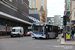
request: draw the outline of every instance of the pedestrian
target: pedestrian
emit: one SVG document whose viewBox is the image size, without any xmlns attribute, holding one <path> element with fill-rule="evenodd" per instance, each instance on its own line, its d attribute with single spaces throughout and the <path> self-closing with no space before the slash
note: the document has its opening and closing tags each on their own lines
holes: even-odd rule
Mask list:
<svg viewBox="0 0 75 50">
<path fill-rule="evenodd" d="M 73 28 L 71 28 L 70 35 L 71 39 L 74 39 L 74 32 Z"/>
<path fill-rule="evenodd" d="M 72 29 L 72 39 L 74 39 L 74 29 Z"/>
<path fill-rule="evenodd" d="M 70 31 L 70 37 L 72 40 L 72 28 Z"/>
</svg>

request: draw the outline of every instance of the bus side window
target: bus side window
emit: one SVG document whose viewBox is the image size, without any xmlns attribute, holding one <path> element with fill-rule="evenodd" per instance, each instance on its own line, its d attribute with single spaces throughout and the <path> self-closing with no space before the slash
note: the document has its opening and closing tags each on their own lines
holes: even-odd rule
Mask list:
<svg viewBox="0 0 75 50">
<path fill-rule="evenodd" d="M 51 26 L 50 28 L 50 33 L 51 31 Z"/>
<path fill-rule="evenodd" d="M 51 32 L 51 27 L 49 25 L 48 32 Z"/>
</svg>

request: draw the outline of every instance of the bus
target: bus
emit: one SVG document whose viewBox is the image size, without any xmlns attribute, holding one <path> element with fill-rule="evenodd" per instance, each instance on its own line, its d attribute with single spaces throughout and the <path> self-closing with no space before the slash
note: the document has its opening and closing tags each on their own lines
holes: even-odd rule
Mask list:
<svg viewBox="0 0 75 50">
<path fill-rule="evenodd" d="M 32 26 L 32 30 L 33 34 L 32 32 L 31 37 L 36 39 L 39 38 L 54 38 L 58 37 L 58 26 L 53 25 L 45 23 L 33 23 Z"/>
</svg>

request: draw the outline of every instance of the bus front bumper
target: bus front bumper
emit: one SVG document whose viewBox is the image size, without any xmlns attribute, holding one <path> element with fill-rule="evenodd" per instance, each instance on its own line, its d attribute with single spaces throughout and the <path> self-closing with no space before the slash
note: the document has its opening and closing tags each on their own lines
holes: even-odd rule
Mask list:
<svg viewBox="0 0 75 50">
<path fill-rule="evenodd" d="M 43 35 L 31 34 L 31 37 L 34 38 L 46 38 L 46 35 Z"/>
</svg>

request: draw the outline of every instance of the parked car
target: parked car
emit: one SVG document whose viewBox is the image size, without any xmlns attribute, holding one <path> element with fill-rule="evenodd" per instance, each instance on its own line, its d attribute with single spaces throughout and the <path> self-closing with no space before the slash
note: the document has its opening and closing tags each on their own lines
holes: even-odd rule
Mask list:
<svg viewBox="0 0 75 50">
<path fill-rule="evenodd" d="M 32 31 L 30 31 L 24 34 L 26 36 L 31 36 Z"/>
</svg>

